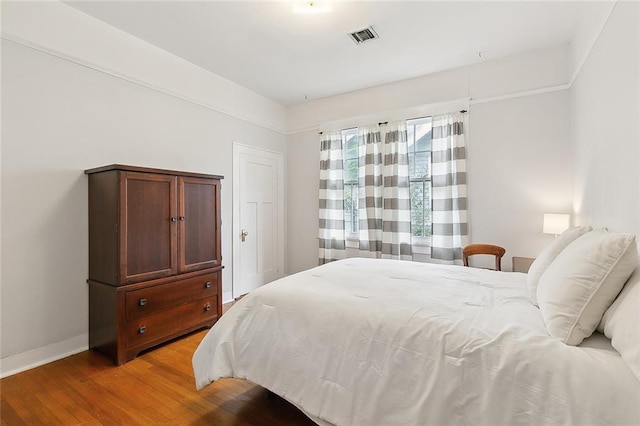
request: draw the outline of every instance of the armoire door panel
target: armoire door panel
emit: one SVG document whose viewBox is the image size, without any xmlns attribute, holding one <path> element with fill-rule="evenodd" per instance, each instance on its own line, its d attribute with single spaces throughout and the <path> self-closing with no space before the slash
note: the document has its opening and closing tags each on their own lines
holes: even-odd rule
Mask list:
<svg viewBox="0 0 640 426">
<path fill-rule="evenodd" d="M 218 235 L 220 210 L 218 203 L 219 182 L 214 180 L 188 177 L 178 177 L 179 223 L 179 236 L 178 271 L 181 273 L 209 268 L 217 266 L 221 264 L 220 239 Z"/>
<path fill-rule="evenodd" d="M 174 275 L 176 271 L 176 261 L 177 215 L 175 199 L 176 189 L 176 178 L 171 176 L 136 173 L 123 173 L 121 182 L 122 187 L 121 212 L 124 216 L 120 222 L 124 228 L 121 232 L 121 280 L 127 283 L 137 282 Z"/>
</svg>

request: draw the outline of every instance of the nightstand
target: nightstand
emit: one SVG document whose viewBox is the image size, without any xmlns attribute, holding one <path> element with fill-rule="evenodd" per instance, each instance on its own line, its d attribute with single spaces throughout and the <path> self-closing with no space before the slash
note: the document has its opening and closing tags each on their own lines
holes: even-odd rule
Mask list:
<svg viewBox="0 0 640 426">
<path fill-rule="evenodd" d="M 535 259 L 526 257 L 521 257 L 514 256 L 512 259 L 512 272 L 518 272 L 527 273 L 531 265 Z"/>
</svg>

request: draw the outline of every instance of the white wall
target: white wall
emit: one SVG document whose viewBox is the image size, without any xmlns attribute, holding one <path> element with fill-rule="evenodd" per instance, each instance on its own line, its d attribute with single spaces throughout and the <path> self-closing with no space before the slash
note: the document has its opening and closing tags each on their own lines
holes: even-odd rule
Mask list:
<svg viewBox="0 0 640 426">
<path fill-rule="evenodd" d="M 87 348 L 88 306 L 87 177 L 82 173 L 87 168 L 116 163 L 225 175 L 222 185 L 223 255 L 223 290 L 231 291 L 232 141 L 287 154 L 286 135 L 273 129 L 284 127 L 284 108 L 214 76 L 209 77 L 189 64 L 58 3 L 32 3 L 3 6 L 3 30 L 10 28 L 13 32 L 2 40 L 2 232 L 1 343 L 2 375 Z M 190 77 L 217 92 L 206 94 L 196 102 L 189 94 Z M 143 81 L 151 69 L 157 69 L 152 85 Z M 65 42 L 85 38 L 85 45 L 68 47 Z M 33 22 L 42 22 L 37 34 L 28 32 Z M 70 36 L 67 32 L 80 26 L 84 32 Z M 263 114 L 266 105 L 274 111 Z M 180 79 L 172 79 L 177 68 Z M 164 69 L 171 70 L 165 80 Z"/>
<path fill-rule="evenodd" d="M 543 89 L 568 83 L 568 46 L 556 47 L 492 61 L 483 62 L 467 68 L 461 68 L 370 88 L 332 97 L 315 100 L 289 107 L 287 111 L 289 133 L 296 133 L 318 128 L 320 123 L 359 117 L 376 113 L 383 113 L 428 104 L 442 103 L 463 98 L 485 99 L 491 97 L 509 95 L 517 92 Z"/>
<path fill-rule="evenodd" d="M 289 206 L 287 224 L 287 273 L 291 274 L 318 265 L 318 184 L 320 175 L 319 166 L 319 137 L 317 129 L 289 136 L 288 153 L 287 188 L 287 201 Z"/>
<path fill-rule="evenodd" d="M 640 229 L 639 189 L 640 149 L 640 110 L 639 106 L 640 90 L 640 62 L 639 6 L 638 2 L 618 2 L 601 34 L 586 60 L 571 90 L 570 105 L 572 124 L 571 128 L 572 140 L 576 156 L 573 208 L 579 223 L 606 227 L 611 231 L 639 233 Z"/>
<path fill-rule="evenodd" d="M 542 219 L 544 213 L 571 213 L 572 171 L 568 113 L 568 90 L 553 92 L 473 105 L 470 109 L 468 151 L 468 184 L 471 242 L 486 242 L 498 244 L 507 249 L 506 257 L 503 261 L 503 269 L 510 269 L 512 256 L 535 257 L 552 240 L 554 236 L 542 234 Z"/>
<path fill-rule="evenodd" d="M 284 132 L 286 128 L 286 111 L 282 106 L 239 85 L 207 71 L 191 63 L 79 11 L 55 0 L 40 2 L 30 1 L 2 2 L 2 38 L 16 41 L 89 67 L 93 67 L 120 78 L 135 82 L 190 101 L 211 109 L 272 129 Z"/>
<path fill-rule="evenodd" d="M 418 105 L 439 104 L 461 98 L 470 98 L 468 136 L 468 180 L 471 242 L 483 242 L 501 244 L 508 250 L 503 269 L 511 269 L 511 256 L 535 256 L 552 238 L 541 233 L 543 212 L 570 212 L 572 179 L 569 134 L 568 87 L 569 73 L 567 45 L 479 64 L 471 67 L 386 85 L 289 107 L 289 128 L 294 129 L 308 129 L 288 136 L 290 158 L 288 199 L 291 206 L 297 206 L 289 215 L 289 273 L 317 265 L 317 213 L 318 149 L 318 124 L 323 122 L 323 129 L 335 122 L 345 123 L 359 115 L 379 114 L 379 119 L 384 119 L 384 111 L 410 109 Z"/>
<path fill-rule="evenodd" d="M 570 68 L 573 72 L 571 81 L 574 81 L 581 68 L 589 55 L 593 46 L 596 42 L 603 28 L 606 24 L 610 15 L 618 0 L 603 0 L 605 1 L 588 2 L 589 7 L 580 8 L 578 13 L 580 14 L 574 33 L 572 41 L 572 47 L 570 51 Z"/>
</svg>

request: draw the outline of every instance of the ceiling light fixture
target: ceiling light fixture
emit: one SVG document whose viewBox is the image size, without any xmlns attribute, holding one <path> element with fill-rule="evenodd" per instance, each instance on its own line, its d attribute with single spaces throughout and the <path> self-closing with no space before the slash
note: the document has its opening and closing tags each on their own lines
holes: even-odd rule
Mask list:
<svg viewBox="0 0 640 426">
<path fill-rule="evenodd" d="M 308 1 L 295 1 L 294 4 L 293 9 L 295 13 L 306 14 L 313 14 L 331 12 L 332 8 L 330 3 L 328 1 L 314 0 Z"/>
</svg>

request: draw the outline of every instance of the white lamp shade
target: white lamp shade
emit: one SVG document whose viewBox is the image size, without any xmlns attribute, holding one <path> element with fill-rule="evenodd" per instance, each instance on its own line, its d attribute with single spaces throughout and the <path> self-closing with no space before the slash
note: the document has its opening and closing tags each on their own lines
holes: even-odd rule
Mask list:
<svg viewBox="0 0 640 426">
<path fill-rule="evenodd" d="M 570 227 L 570 214 L 544 214 L 543 221 L 543 233 L 547 234 L 551 234 L 558 235 L 560 234 Z"/>
</svg>

